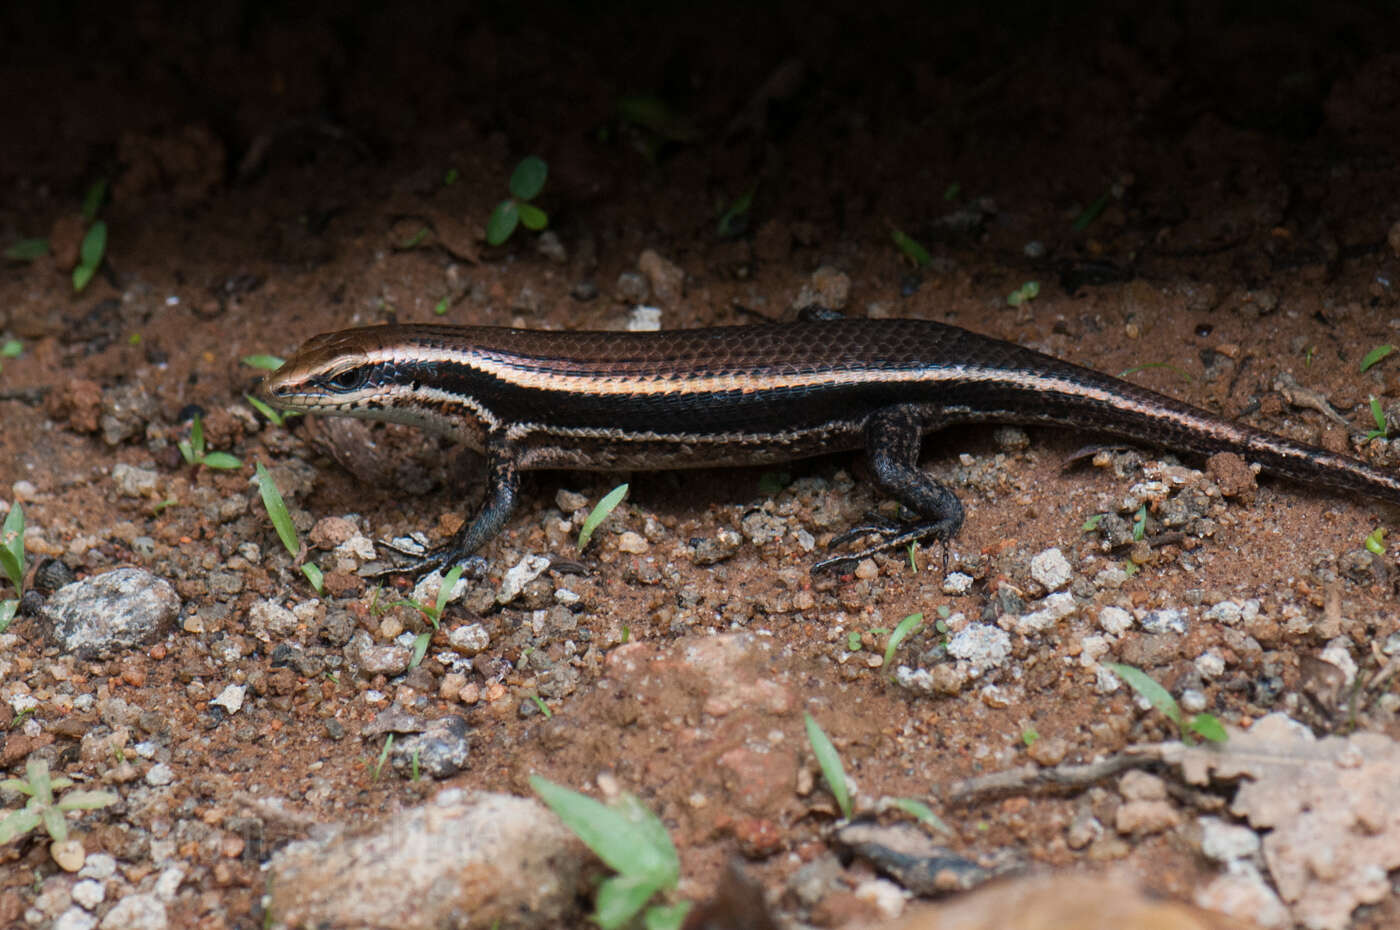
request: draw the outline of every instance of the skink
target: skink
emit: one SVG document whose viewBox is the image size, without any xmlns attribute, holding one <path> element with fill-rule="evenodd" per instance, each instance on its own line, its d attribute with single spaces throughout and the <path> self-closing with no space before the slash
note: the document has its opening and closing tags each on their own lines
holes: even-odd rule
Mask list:
<svg viewBox="0 0 1400 930">
<path fill-rule="evenodd" d="M 313 337 L 261 386 L 265 399 L 282 409 L 404 423 L 442 433 L 486 455 L 489 472 L 486 502 L 451 541 L 401 569 L 417 573 L 461 561 L 501 531 L 516 504 L 522 471 L 534 469 L 631 470 L 765 464 L 864 446 L 876 485 L 915 514 L 909 522 L 869 521 L 837 536 L 834 548 L 865 539 L 870 544 L 818 562 L 812 570 L 846 566 L 879 550 L 927 539 L 949 541 L 964 522 L 963 508 L 954 493 L 917 466 L 922 437 L 952 424 L 982 421 L 1053 425 L 1108 434 L 1179 452 L 1203 455 L 1234 451 L 1269 472 L 1303 483 L 1400 504 L 1400 478 L 1359 460 L 1226 420 L 1184 402 L 1014 344 L 933 321 L 839 319 L 652 333 L 564 332 L 436 325 L 390 325 L 346 330 Z"/>
</svg>

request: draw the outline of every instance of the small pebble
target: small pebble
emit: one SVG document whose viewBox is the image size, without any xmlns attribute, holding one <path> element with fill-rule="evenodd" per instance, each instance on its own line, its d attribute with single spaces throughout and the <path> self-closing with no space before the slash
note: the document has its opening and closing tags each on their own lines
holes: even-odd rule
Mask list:
<svg viewBox="0 0 1400 930">
<path fill-rule="evenodd" d="M 170 766 L 164 763 L 156 763 L 146 772 L 145 781 L 153 787 L 160 787 L 170 785 L 174 780 L 174 773 Z"/>
<path fill-rule="evenodd" d="M 1061 551 L 1057 548 L 1049 548 L 1032 557 L 1030 564 L 1031 576 L 1048 591 L 1055 591 L 1067 584 L 1071 576 L 1071 567 Z"/>
<path fill-rule="evenodd" d="M 68 872 L 78 872 L 85 863 L 86 854 L 81 840 L 74 838 L 65 840 L 53 842 L 50 848 L 50 854 L 53 860 L 59 867 Z"/>
<path fill-rule="evenodd" d="M 971 576 L 957 571 L 948 573 L 944 580 L 942 586 L 943 593 L 958 596 L 964 595 L 970 590 L 974 580 Z"/>
</svg>

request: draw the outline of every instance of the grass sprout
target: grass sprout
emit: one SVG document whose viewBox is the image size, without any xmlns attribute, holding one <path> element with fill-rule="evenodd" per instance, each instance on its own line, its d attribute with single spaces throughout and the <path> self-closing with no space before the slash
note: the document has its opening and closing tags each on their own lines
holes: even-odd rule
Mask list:
<svg viewBox="0 0 1400 930">
<path fill-rule="evenodd" d="M 596 529 L 610 515 L 626 496 L 629 490 L 629 484 L 625 483 L 616 487 L 601 499 L 590 512 L 585 519 L 580 530 L 578 541 L 578 548 L 581 552 L 587 545 Z"/>
<path fill-rule="evenodd" d="M 262 463 L 258 463 L 254 479 L 272 523 L 285 549 L 294 560 L 302 557 L 303 547 L 284 501 L 270 474 Z M 322 593 L 324 583 L 323 572 L 312 562 L 303 562 L 299 568 L 318 594 Z"/>
<path fill-rule="evenodd" d="M 439 629 L 442 615 L 451 596 L 465 569 L 464 565 L 457 563 L 443 577 L 438 589 L 434 605 L 430 606 L 411 598 L 396 602 L 401 606 L 409 606 L 420 612 L 429 622 L 434 632 Z M 415 637 L 410 667 L 415 667 L 420 664 L 431 641 L 432 631 L 424 631 Z"/>
<path fill-rule="evenodd" d="M 1379 400 L 1374 396 L 1369 396 L 1369 408 L 1376 428 L 1367 432 L 1365 437 L 1368 441 L 1378 438 L 1384 439 L 1388 437 L 1388 420 Z"/>
<path fill-rule="evenodd" d="M 917 268 L 922 268 L 927 266 L 932 262 L 932 258 L 928 251 L 916 240 L 898 228 L 893 228 L 891 232 L 894 243 L 907 260 Z"/>
<path fill-rule="evenodd" d="M 844 818 L 849 820 L 854 812 L 844 769 L 839 754 L 829 738 L 811 715 L 807 712 L 804 716 L 806 732 L 815 757 L 829 788 Z"/>
<path fill-rule="evenodd" d="M 1203 713 L 1188 718 L 1184 717 L 1176 700 L 1168 691 L 1143 671 L 1133 666 L 1119 663 L 1103 663 L 1106 667 L 1132 688 L 1135 692 L 1170 720 L 1177 725 L 1182 741 L 1192 745 L 1198 736 L 1212 742 L 1226 742 L 1227 735 L 1222 724 L 1214 715 Z"/>
<path fill-rule="evenodd" d="M 1395 346 L 1388 344 L 1382 344 L 1376 346 L 1367 352 L 1360 363 L 1359 371 L 1363 373 L 1384 359 L 1395 351 Z"/>
<path fill-rule="evenodd" d="M 613 930 L 630 925 L 640 913 L 646 930 L 679 930 L 691 903 L 649 904 L 655 897 L 674 891 L 679 881 L 679 857 L 663 823 L 634 796 L 624 793 L 609 805 L 536 775 L 529 778 L 532 789 L 578 838 L 617 874 L 604 880 L 598 888 L 593 919 L 603 930 Z"/>
<path fill-rule="evenodd" d="M 905 617 L 898 623 L 888 639 L 884 653 L 883 666 L 886 670 L 891 666 L 895 653 L 904 640 L 922 625 L 924 617 L 923 613 L 915 613 Z"/>
</svg>

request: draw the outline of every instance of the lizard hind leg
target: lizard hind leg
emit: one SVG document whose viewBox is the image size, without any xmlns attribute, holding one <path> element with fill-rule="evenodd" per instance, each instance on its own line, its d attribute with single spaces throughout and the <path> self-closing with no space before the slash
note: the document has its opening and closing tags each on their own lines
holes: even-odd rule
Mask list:
<svg viewBox="0 0 1400 930">
<path fill-rule="evenodd" d="M 944 560 L 946 568 L 947 553 L 946 544 L 960 529 L 964 516 L 962 504 L 952 491 L 918 467 L 918 458 L 923 434 L 929 426 L 914 407 L 896 406 L 879 411 L 870 418 L 865 427 L 866 450 L 877 487 L 898 501 L 916 516 L 912 521 L 897 521 L 873 517 L 837 536 L 831 543 L 832 547 L 843 546 L 861 537 L 874 537 L 874 541 L 859 550 L 827 558 L 813 565 L 812 572 L 844 568 L 879 551 L 901 548 L 913 542 L 930 539 L 944 543 Z"/>
</svg>

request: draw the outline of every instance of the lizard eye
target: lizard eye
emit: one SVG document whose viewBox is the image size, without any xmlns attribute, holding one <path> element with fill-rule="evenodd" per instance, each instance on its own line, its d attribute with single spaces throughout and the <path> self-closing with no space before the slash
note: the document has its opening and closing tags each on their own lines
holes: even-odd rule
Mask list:
<svg viewBox="0 0 1400 930">
<path fill-rule="evenodd" d="M 333 391 L 337 392 L 346 393 L 357 390 L 365 385 L 368 379 L 368 370 L 362 367 L 356 367 L 341 371 L 325 379 L 324 384 Z"/>
</svg>

